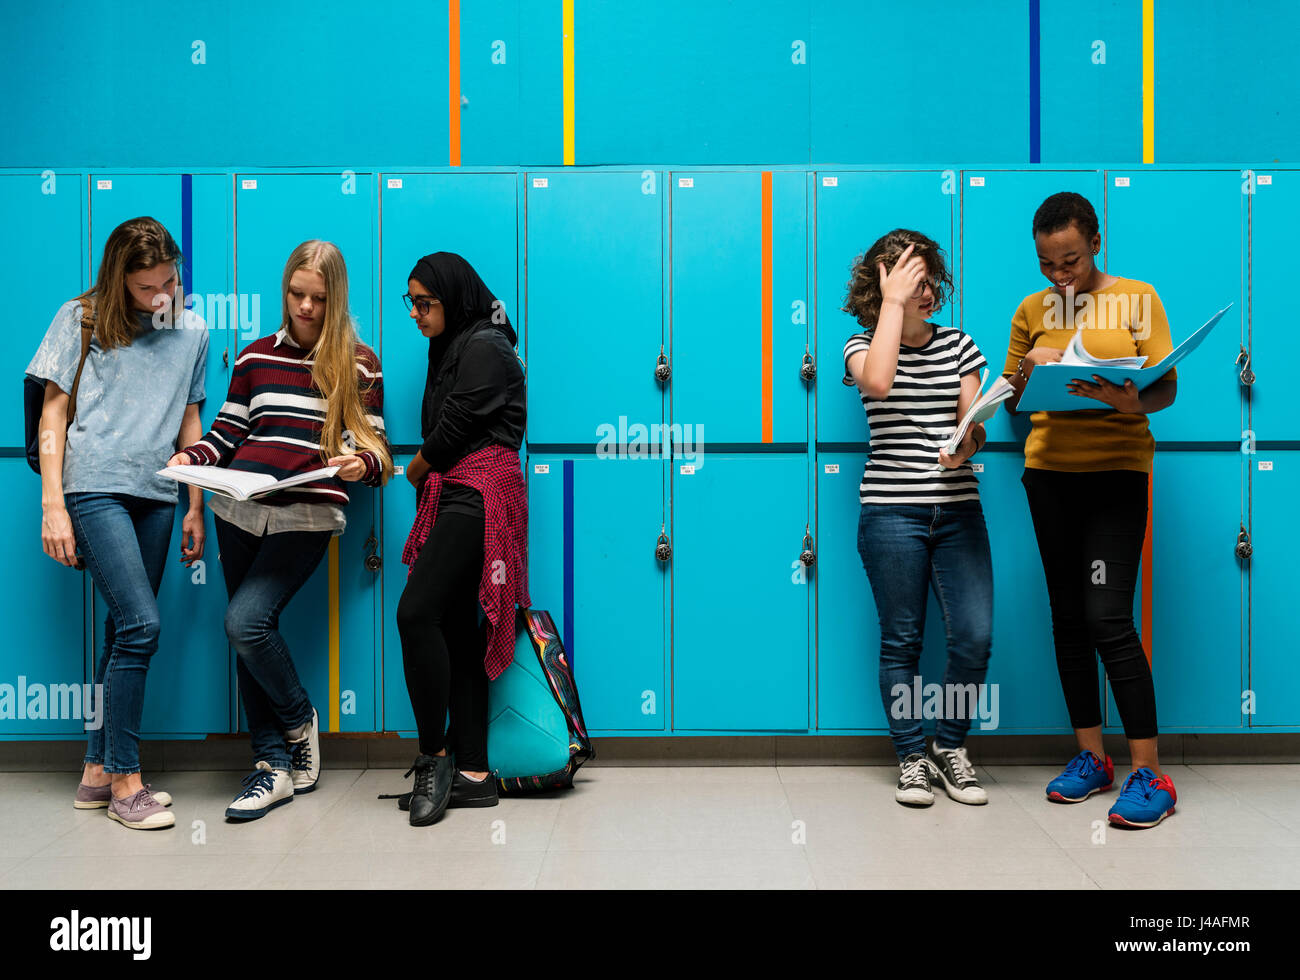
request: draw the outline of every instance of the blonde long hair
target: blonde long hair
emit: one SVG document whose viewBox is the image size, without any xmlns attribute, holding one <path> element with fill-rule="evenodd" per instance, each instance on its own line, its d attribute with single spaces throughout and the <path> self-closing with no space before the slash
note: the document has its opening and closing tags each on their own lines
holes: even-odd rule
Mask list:
<svg viewBox="0 0 1300 980">
<path fill-rule="evenodd" d="M 309 356 L 313 358 L 312 379 L 326 401 L 327 408 L 321 434 L 322 459 L 369 450 L 379 457 L 385 482 L 393 473 L 392 459 L 385 442 L 368 419 L 362 397 L 374 383 L 362 389 L 357 370 L 359 340 L 349 311 L 348 278 L 342 253 L 332 242 L 311 239 L 296 247 L 286 262 L 282 280 L 282 327 L 287 329 L 291 322 L 288 297 L 290 281 L 296 270 L 305 269 L 319 273 L 325 282 L 326 306 L 321 333 Z M 344 433 L 351 433 L 351 445 L 345 444 Z"/>
<path fill-rule="evenodd" d="M 182 257 L 174 239 L 162 224 L 152 217 L 142 216 L 124 221 L 112 231 L 105 244 L 95 284 L 76 298 L 82 307 L 82 324 L 94 326 L 94 335 L 104 350 L 130 345 L 139 331 L 135 304 L 128 292 L 126 278 L 128 274 L 169 262 L 176 263 L 177 283 L 172 302 L 171 323 L 179 323 L 183 310 L 183 292 L 180 281 Z"/>
</svg>

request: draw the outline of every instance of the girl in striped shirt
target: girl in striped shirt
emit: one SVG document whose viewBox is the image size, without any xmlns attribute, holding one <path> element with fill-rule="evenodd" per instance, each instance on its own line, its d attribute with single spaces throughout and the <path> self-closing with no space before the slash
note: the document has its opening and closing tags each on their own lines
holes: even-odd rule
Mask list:
<svg viewBox="0 0 1300 980">
<path fill-rule="evenodd" d="M 282 322 L 279 331 L 250 343 L 235 361 L 227 399 L 208 434 L 172 457 L 168 464 L 214 465 L 269 475 L 278 480 L 327 466 L 338 466 L 337 474 L 244 502 L 215 494 L 210 500 L 229 601 L 224 625 L 237 657 L 239 689 L 249 727 L 255 767 L 225 815 L 233 819 L 255 819 L 315 787 L 320 773 L 318 717 L 298 676 L 278 624 L 280 612 L 311 575 L 325 553 L 331 537 L 344 532 L 345 481 L 380 487 L 393 472 L 382 416 L 382 372 L 377 354 L 359 339 L 349 313 L 346 266 L 337 246 L 321 240 L 299 244 L 287 260 L 282 281 Z"/>
<path fill-rule="evenodd" d="M 988 802 L 964 747 L 991 651 L 992 575 L 989 545 L 976 480 L 968 460 L 984 443 L 983 425 L 974 426 L 953 456 L 941 451 L 979 391 L 978 371 L 986 363 L 972 339 L 959 330 L 926 322 L 949 296 L 952 284 L 940 246 L 919 232 L 897 229 L 886 234 L 855 262 L 845 307 L 865 329 L 845 343 L 846 383 L 857 383 L 870 428 L 870 452 L 861 483 L 858 547 L 872 590 L 881 624 L 880 689 L 901 771 L 895 800 L 909 806 L 933 804 L 932 780 L 940 780 L 951 799 L 972 805 Z M 948 661 L 944 681 L 944 709 L 929 756 L 912 692 L 918 686 L 927 596 L 932 583 L 943 613 L 948 637 Z"/>
</svg>

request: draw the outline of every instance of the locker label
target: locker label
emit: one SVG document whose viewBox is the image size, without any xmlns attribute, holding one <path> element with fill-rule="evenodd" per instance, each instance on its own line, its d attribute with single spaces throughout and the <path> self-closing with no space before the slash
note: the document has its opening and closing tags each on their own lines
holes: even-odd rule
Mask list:
<svg viewBox="0 0 1300 980">
<path fill-rule="evenodd" d="M 1261 471 L 1273 471 L 1273 461 L 1259 461 L 1258 468 Z"/>
<path fill-rule="evenodd" d="M 241 182 L 241 189 L 246 190 L 252 190 L 257 188 L 257 179 L 243 179 Z"/>
<path fill-rule="evenodd" d="M 393 472 L 393 476 L 399 476 L 404 475 L 404 465 L 394 465 Z"/>
<path fill-rule="evenodd" d="M 975 473 L 980 473 L 984 472 L 984 463 L 971 463 L 972 471 Z"/>
<path fill-rule="evenodd" d="M 538 463 L 534 465 L 534 474 L 549 474 L 549 464 Z"/>
<path fill-rule="evenodd" d="M 689 177 L 683 177 L 678 179 L 678 188 L 693 188 L 693 178 Z"/>
<path fill-rule="evenodd" d="M 1257 175 L 1256 181 L 1258 185 L 1271 185 L 1272 181 L 1272 175 Z"/>
<path fill-rule="evenodd" d="M 684 476 L 689 475 L 695 475 L 695 464 L 683 464 L 680 468 L 680 474 Z"/>
<path fill-rule="evenodd" d="M 827 474 L 839 474 L 839 464 L 829 464 L 825 464 L 824 472 Z"/>
<path fill-rule="evenodd" d="M 985 178 L 981 176 L 976 177 L 974 176 L 970 178 L 970 186 L 975 187 L 981 187 L 985 185 Z"/>
<path fill-rule="evenodd" d="M 387 187 L 390 189 L 401 189 L 403 185 L 402 178 L 389 178 L 387 181 Z"/>
<path fill-rule="evenodd" d="M 548 188 L 548 178 L 544 177 L 534 177 L 532 181 L 532 186 L 535 188 Z"/>
<path fill-rule="evenodd" d="M 112 182 L 111 178 L 106 180 L 97 180 L 96 185 L 97 190 L 112 190 Z"/>
<path fill-rule="evenodd" d="M 834 187 L 838 186 L 838 176 L 824 176 L 822 180 L 823 186 L 830 187 Z"/>
<path fill-rule="evenodd" d="M 1130 186 L 1130 177 L 1115 177 L 1115 187 L 1126 187 Z"/>
</svg>

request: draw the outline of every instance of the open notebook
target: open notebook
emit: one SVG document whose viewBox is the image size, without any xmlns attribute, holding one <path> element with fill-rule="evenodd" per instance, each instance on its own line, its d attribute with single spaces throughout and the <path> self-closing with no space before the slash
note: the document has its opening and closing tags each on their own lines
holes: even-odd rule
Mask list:
<svg viewBox="0 0 1300 980">
<path fill-rule="evenodd" d="M 339 466 L 329 466 L 303 473 L 278 481 L 269 475 L 229 469 L 217 466 L 177 465 L 159 470 L 156 474 L 184 483 L 198 486 L 204 489 L 240 500 L 253 499 L 295 486 L 335 476 Z"/>
<path fill-rule="evenodd" d="M 950 455 L 955 453 L 971 427 L 990 418 L 996 411 L 998 405 L 1014 394 L 1014 389 L 1004 377 L 998 377 L 986 392 L 983 388 L 989 373 L 986 368 L 981 374 L 980 381 L 981 393 L 968 409 L 966 414 L 958 425 L 953 435 L 942 449 Z"/>
</svg>

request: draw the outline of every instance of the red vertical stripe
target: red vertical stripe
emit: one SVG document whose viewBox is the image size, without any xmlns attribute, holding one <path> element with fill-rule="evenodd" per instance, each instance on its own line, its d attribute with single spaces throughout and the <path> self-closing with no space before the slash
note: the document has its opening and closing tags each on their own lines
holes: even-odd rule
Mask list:
<svg viewBox="0 0 1300 980">
<path fill-rule="evenodd" d="M 461 166 L 461 120 L 460 116 L 461 96 L 460 73 L 460 17 L 459 0 L 449 0 L 449 33 L 448 37 L 449 55 L 449 166 Z"/>
<path fill-rule="evenodd" d="M 761 240 L 761 404 L 762 427 L 761 442 L 768 443 L 773 441 L 772 367 L 772 172 L 763 172 L 761 176 L 762 191 Z"/>
</svg>

